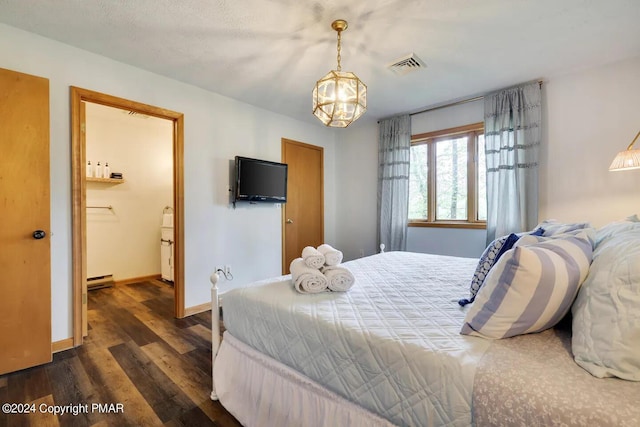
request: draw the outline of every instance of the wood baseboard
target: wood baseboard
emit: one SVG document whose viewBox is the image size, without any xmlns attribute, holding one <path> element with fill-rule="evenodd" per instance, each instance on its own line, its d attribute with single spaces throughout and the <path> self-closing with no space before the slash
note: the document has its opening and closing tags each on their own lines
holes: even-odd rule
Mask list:
<svg viewBox="0 0 640 427">
<path fill-rule="evenodd" d="M 153 274 L 155 275 L 151 275 L 131 278 L 114 281 L 114 283 L 116 286 L 120 285 L 124 285 L 141 282 L 152 280 L 158 280 L 162 278 L 161 274 Z"/>
<path fill-rule="evenodd" d="M 62 351 L 70 349 L 74 347 L 74 343 L 73 336 L 69 338 L 58 341 L 52 342 L 52 353 L 56 353 Z"/>
<path fill-rule="evenodd" d="M 206 304 L 202 304 L 195 306 L 185 308 L 185 317 L 211 310 L 211 303 L 204 303 Z"/>
</svg>

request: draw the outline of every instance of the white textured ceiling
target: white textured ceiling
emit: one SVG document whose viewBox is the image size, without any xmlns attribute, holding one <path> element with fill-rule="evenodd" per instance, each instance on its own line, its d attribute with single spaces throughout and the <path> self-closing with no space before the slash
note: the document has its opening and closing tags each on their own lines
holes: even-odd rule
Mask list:
<svg viewBox="0 0 640 427">
<path fill-rule="evenodd" d="M 522 82 L 556 75 L 640 55 L 640 0 L 262 0 L 0 0 L 0 22 L 41 35 L 298 119 L 320 124 L 311 114 L 311 92 L 315 81 L 336 66 L 336 33 L 329 27 L 332 21 L 341 17 L 349 22 L 349 29 L 343 33 L 342 70 L 355 72 L 368 86 L 368 111 L 359 122 L 364 122 L 403 112 L 410 112 Z M 400 76 L 387 69 L 388 64 L 414 51 L 427 65 L 426 69 Z"/>
</svg>

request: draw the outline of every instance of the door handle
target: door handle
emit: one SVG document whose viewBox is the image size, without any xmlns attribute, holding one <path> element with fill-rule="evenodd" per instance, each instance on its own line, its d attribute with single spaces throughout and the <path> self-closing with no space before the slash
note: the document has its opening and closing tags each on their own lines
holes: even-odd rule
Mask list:
<svg viewBox="0 0 640 427">
<path fill-rule="evenodd" d="M 46 232 L 42 230 L 35 230 L 33 233 L 33 238 L 36 239 L 42 239 L 46 236 Z"/>
<path fill-rule="evenodd" d="M 288 224 L 293 224 L 294 221 L 291 219 L 287 219 L 286 222 Z"/>
</svg>

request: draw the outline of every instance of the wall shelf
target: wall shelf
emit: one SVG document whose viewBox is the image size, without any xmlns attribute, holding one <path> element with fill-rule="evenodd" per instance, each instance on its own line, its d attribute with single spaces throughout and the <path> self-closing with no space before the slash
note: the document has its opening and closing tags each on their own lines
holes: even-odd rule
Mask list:
<svg viewBox="0 0 640 427">
<path fill-rule="evenodd" d="M 90 177 L 86 177 L 86 181 L 89 182 L 103 183 L 118 184 L 124 183 L 126 181 L 123 179 L 103 178 Z"/>
</svg>

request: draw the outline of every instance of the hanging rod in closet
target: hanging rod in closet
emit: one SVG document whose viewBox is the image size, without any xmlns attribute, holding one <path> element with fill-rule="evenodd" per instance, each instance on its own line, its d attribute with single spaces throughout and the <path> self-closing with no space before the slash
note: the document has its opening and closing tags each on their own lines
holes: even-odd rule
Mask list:
<svg viewBox="0 0 640 427">
<path fill-rule="evenodd" d="M 113 206 L 109 205 L 107 206 L 86 206 L 87 209 L 104 209 L 113 210 Z"/>
</svg>

